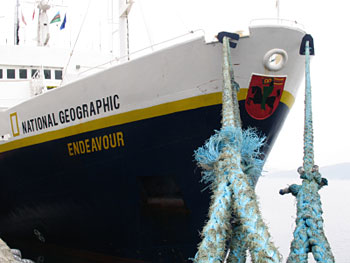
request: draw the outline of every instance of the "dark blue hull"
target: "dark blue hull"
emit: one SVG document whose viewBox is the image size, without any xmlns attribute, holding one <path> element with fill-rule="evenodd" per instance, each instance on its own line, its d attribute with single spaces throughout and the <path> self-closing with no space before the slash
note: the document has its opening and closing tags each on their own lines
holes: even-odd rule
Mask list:
<svg viewBox="0 0 350 263">
<path fill-rule="evenodd" d="M 174 113 L 87 132 L 5 152 L 0 154 L 1 179 L 0 236 L 11 247 L 20 249 L 25 257 L 44 262 L 186 262 L 189 257 L 193 257 L 200 239 L 199 234 L 206 219 L 209 203 L 209 191 L 202 192 L 204 185 L 199 183 L 201 171 L 193 161 L 193 152 L 220 127 L 221 104 Z M 241 115 L 244 127 L 253 126 L 268 137 L 268 145 L 263 150 L 267 155 L 288 113 L 288 107 L 281 102 L 273 115 L 262 121 L 251 118 L 245 110 L 244 101 L 240 101 Z"/>
</svg>

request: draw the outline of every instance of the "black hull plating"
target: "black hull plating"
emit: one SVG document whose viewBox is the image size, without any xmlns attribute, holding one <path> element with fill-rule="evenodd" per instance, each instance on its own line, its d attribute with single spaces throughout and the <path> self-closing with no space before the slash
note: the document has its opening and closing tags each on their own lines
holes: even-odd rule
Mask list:
<svg viewBox="0 0 350 263">
<path fill-rule="evenodd" d="M 199 183 L 201 173 L 193 161 L 193 151 L 200 146 L 213 134 L 213 130 L 220 128 L 221 104 L 167 115 L 94 131 L 6 152 L 0 155 L 1 178 L 0 235 L 11 247 L 22 249 L 24 257 L 43 262 L 184 262 L 195 255 L 197 245 L 200 241 L 199 234 L 206 219 L 209 202 L 209 191 L 201 192 L 204 186 Z M 253 120 L 244 109 L 244 101 L 240 101 L 241 115 L 244 126 L 258 127 L 261 132 L 267 136 L 269 145 L 272 145 L 282 125 L 289 108 L 280 102 L 275 114 L 263 121 Z M 70 156 L 68 144 L 115 133 L 122 132 L 124 145 L 111 149 Z M 271 148 L 265 147 L 263 151 L 267 154 Z"/>
</svg>

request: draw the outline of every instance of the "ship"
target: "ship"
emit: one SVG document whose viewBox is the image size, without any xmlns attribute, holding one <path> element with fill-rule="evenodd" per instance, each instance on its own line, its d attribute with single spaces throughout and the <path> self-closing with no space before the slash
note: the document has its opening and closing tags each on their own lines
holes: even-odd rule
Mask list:
<svg viewBox="0 0 350 263">
<path fill-rule="evenodd" d="M 0 236 L 11 247 L 20 249 L 25 257 L 40 262 L 187 262 L 195 255 L 200 238 L 199 234 L 207 218 L 210 194 L 200 182 L 201 174 L 193 159 L 194 150 L 201 146 L 221 125 L 222 55 L 222 44 L 219 40 L 208 42 L 202 34 L 134 59 L 127 60 L 60 85 L 62 73 L 65 69 L 62 64 L 42 65 L 41 70 L 30 64 L 14 67 L 14 76 L 20 76 L 20 71 L 34 69 L 33 78 L 27 83 L 39 82 L 49 74 L 58 78 L 44 86 L 42 81 L 32 89 L 26 83 L 21 86 L 22 93 L 28 94 L 8 105 L 1 105 L 0 118 L 0 181 L 2 187 L 0 195 Z M 253 127 L 261 136 L 266 136 L 266 144 L 261 150 L 264 154 L 261 158 L 266 159 L 295 100 L 304 72 L 304 58 L 299 52 L 305 32 L 295 23 L 279 19 L 272 23 L 252 23 L 246 36 L 224 32 L 220 34 L 232 36 L 237 40 L 231 42 L 231 53 L 235 78 L 240 87 L 238 97 L 243 128 Z M 2 76 L 0 88 L 4 88 L 9 76 L 9 67 L 0 61 Z M 126 4 L 123 19 L 130 10 Z M 42 77 L 34 78 L 39 70 Z"/>
</svg>

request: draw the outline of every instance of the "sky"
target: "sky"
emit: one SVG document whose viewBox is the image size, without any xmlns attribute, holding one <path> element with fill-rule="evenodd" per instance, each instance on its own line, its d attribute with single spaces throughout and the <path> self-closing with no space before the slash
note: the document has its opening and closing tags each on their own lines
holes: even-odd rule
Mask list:
<svg viewBox="0 0 350 263">
<path fill-rule="evenodd" d="M 311 79 L 313 100 L 315 163 L 321 167 L 350 161 L 349 155 L 350 141 L 347 137 L 350 133 L 349 117 L 350 91 L 350 83 L 347 79 L 350 59 L 348 44 L 350 40 L 347 28 L 350 18 L 348 11 L 347 1 L 339 0 L 328 1 L 310 0 L 280 0 L 280 18 L 295 21 L 304 25 L 305 30 L 313 36 L 316 54 L 311 63 Z M 136 0 L 129 17 L 130 27 L 130 47 L 132 51 L 184 34 L 192 30 L 203 29 L 209 41 L 219 31 L 234 31 L 242 29 L 246 30 L 251 20 L 262 18 L 277 18 L 276 0 L 245 0 L 241 1 L 227 0 Z M 62 18 L 67 13 L 67 27 L 63 30 L 59 30 L 60 23 L 50 24 L 51 38 L 50 42 L 52 46 L 68 45 L 71 49 L 74 45 L 86 12 L 88 12 L 77 46 L 81 48 L 107 50 L 111 49 L 110 34 L 116 27 L 111 24 L 111 15 L 107 7 L 111 5 L 111 0 L 51 0 L 59 6 L 48 11 L 49 21 L 59 10 Z M 265 166 L 266 172 L 272 172 L 280 170 L 295 170 L 302 165 L 303 151 L 303 119 L 304 83 L 302 83 L 296 100 L 268 159 Z M 4 7 L 0 11 L 0 31 L 8 33 L 0 35 L 0 44 L 12 44 L 13 38 L 13 17 L 15 0 L 1 0 Z M 36 26 L 36 19 L 32 20 L 34 5 L 25 1 L 21 1 L 21 10 L 27 23 L 26 28 L 21 21 L 21 40 L 25 41 L 27 45 L 34 44 L 35 36 L 31 33 Z"/>
</svg>

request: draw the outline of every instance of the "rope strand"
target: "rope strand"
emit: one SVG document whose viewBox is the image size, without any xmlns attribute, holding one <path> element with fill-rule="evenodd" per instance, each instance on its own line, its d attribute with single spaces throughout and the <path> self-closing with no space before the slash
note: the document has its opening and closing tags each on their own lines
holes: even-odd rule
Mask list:
<svg viewBox="0 0 350 263">
<path fill-rule="evenodd" d="M 234 82 L 228 38 L 224 36 L 223 47 L 223 80 L 224 78 L 222 97 L 223 102 L 222 113 L 222 129 L 218 131 L 200 148 L 195 153 L 195 158 L 200 166 L 205 169 L 205 181 L 210 182 L 213 193 L 209 213 L 209 219 L 202 232 L 202 241 L 198 247 L 198 251 L 193 261 L 197 263 L 218 262 L 223 262 L 228 249 L 225 245 L 230 244 L 229 262 L 245 262 L 247 249 L 249 249 L 253 262 L 266 263 L 276 263 L 281 261 L 281 256 L 272 242 L 266 226 L 261 217 L 254 189 L 257 178 L 260 174 L 263 162 L 258 158 L 259 150 L 263 143 L 264 139 L 259 138 L 253 130 L 242 131 L 237 96 L 238 85 Z"/>
<path fill-rule="evenodd" d="M 322 206 L 319 193 L 318 192 L 323 186 L 328 184 L 327 180 L 321 176 L 318 170 L 318 166 L 314 165 L 313 133 L 312 114 L 311 95 L 310 68 L 310 52 L 309 41 L 307 41 L 305 51 L 305 100 L 304 139 L 304 151 L 303 166 L 298 169 L 302 182 L 301 186 L 293 184 L 286 189 L 280 190 L 280 194 L 292 193 L 297 199 L 297 210 L 296 227 L 294 233 L 294 238 L 291 244 L 290 253 L 286 263 L 306 263 L 308 260 L 308 253 L 312 253 L 316 262 L 333 263 L 335 262 L 331 249 L 323 229 Z"/>
</svg>

